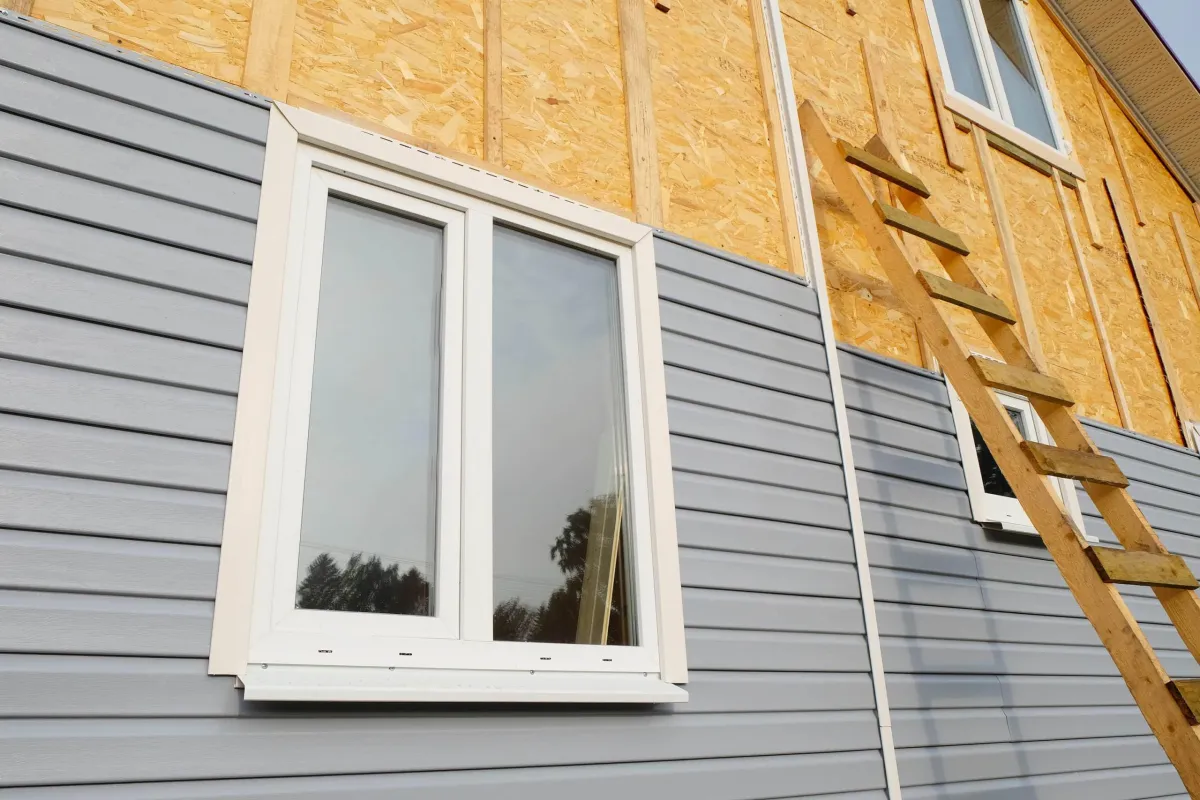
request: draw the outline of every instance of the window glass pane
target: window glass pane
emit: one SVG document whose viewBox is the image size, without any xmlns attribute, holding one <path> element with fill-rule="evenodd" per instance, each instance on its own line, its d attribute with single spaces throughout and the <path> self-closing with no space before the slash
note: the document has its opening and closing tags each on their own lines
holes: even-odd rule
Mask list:
<svg viewBox="0 0 1200 800">
<path fill-rule="evenodd" d="M 1012 498 L 1016 496 L 1001 471 L 999 466 L 984 441 L 976 426 L 972 423 L 972 430 L 976 452 L 983 480 L 984 489 L 987 494 L 999 495 Z M 1013 423 L 1023 438 L 1028 439 L 1024 414 L 1019 410 L 1007 408 L 1008 413 Z"/>
<path fill-rule="evenodd" d="M 629 580 L 627 451 L 616 261 L 510 229 L 495 229 L 493 277 L 493 490 L 494 636 L 495 640 L 627 645 L 635 644 L 632 593 Z"/>
<path fill-rule="evenodd" d="M 443 233 L 440 228 L 331 197 L 328 206 L 320 289 L 299 559 L 297 608 L 420 615 L 433 614 L 436 482 Z"/>
<path fill-rule="evenodd" d="M 983 73 L 973 45 L 970 30 L 962 0 L 934 0 L 935 13 L 945 52 L 950 69 L 953 87 L 959 93 L 968 97 L 986 107 L 990 106 L 984 82 Z"/>
<path fill-rule="evenodd" d="M 981 5 L 1005 94 L 1013 119 L 1013 124 L 1048 144 L 1054 145 L 1054 138 L 1045 102 L 1038 86 L 1033 56 L 1030 52 L 1022 32 L 1013 0 L 981 0 Z"/>
</svg>

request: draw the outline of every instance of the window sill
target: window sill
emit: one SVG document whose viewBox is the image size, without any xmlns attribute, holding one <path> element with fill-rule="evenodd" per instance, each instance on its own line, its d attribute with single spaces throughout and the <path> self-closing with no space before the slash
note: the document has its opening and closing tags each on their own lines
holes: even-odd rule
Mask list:
<svg viewBox="0 0 1200 800">
<path fill-rule="evenodd" d="M 250 701 L 385 702 L 633 703 L 683 703 L 689 697 L 685 689 L 662 681 L 655 675 L 632 674 L 469 670 L 398 669 L 346 667 L 322 667 L 252 664 L 239 682 L 245 688 L 244 698 Z"/>
<path fill-rule="evenodd" d="M 953 112 L 965 118 L 971 122 L 1025 150 L 1055 167 L 1081 180 L 1086 180 L 1085 172 L 1080 164 L 1062 152 L 1031 135 L 1008 123 L 976 103 L 952 92 L 947 90 L 944 98 L 946 107 Z"/>
</svg>

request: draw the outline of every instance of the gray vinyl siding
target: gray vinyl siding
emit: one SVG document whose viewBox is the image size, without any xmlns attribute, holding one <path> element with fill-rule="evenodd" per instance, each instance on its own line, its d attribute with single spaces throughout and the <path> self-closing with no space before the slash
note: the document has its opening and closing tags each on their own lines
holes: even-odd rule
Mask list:
<svg viewBox="0 0 1200 800">
<path fill-rule="evenodd" d="M 978 800 L 1059 799 L 1120 800 L 1185 796 L 1182 785 L 1146 725 L 1111 660 L 1074 601 L 1039 539 L 988 531 L 973 522 L 945 385 L 940 377 L 843 347 L 841 358 L 903 792 L 906 800 Z M 1133 482 L 1131 490 L 1170 547 L 1187 555 L 1200 555 L 1200 458 L 1195 453 L 1104 426 L 1087 423 L 1100 446 L 1117 458 Z M 1198 669 L 1148 588 L 1130 587 L 1124 592 L 1169 672 L 1176 676 L 1196 675 Z M 1115 542 L 1086 497 L 1080 494 L 1088 531 Z"/>
<path fill-rule="evenodd" d="M 0 519 L 0 797 L 15 798 L 390 798 L 407 789 L 429 798 L 684 797 L 709 800 L 821 797 L 881 800 L 884 780 L 847 506 L 815 296 L 799 282 L 672 241 L 659 241 L 662 311 L 690 668 L 690 702 L 678 707 L 337 705 L 247 704 L 229 677 L 208 677 L 207 659 L 267 116 L 266 104 L 170 70 L 155 68 L 0 17 Z"/>
</svg>

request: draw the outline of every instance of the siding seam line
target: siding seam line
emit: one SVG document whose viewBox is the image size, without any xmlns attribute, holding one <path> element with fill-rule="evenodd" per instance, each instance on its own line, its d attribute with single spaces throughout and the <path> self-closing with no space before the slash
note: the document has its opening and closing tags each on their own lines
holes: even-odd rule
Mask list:
<svg viewBox="0 0 1200 800">
<path fill-rule="evenodd" d="M 843 469 L 866 636 L 871 676 L 874 692 L 888 800 L 901 800 L 901 785 L 889 706 L 881 642 L 869 565 L 864 524 L 854 464 L 853 448 L 839 360 L 839 350 L 832 324 L 832 312 L 815 221 L 815 211 L 799 120 L 781 13 L 778 0 L 750 0 L 763 3 L 768 30 L 768 45 L 780 90 L 779 95 L 793 174 L 793 183 L 798 195 L 795 199 L 802 225 L 802 247 L 808 262 L 807 276 L 818 300 L 818 314 L 822 329 Z"/>
</svg>

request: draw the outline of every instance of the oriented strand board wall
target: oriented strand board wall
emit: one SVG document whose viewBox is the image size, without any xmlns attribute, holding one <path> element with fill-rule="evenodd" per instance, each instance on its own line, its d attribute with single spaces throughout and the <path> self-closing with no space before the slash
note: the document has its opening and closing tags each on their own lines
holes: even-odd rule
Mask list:
<svg viewBox="0 0 1200 800">
<path fill-rule="evenodd" d="M 505 166 L 549 185 L 569 187 L 572 192 L 604 205 L 628 210 L 632 207 L 629 158 L 617 20 L 616 0 L 564 0 L 555 4 L 535 0 L 504 0 L 502 4 L 503 34 L 503 149 Z"/>
<path fill-rule="evenodd" d="M 249 29 L 251 0 L 35 0 L 32 13 L 36 17 L 111 44 L 235 84 L 241 80 Z"/>
<path fill-rule="evenodd" d="M 767 133 L 767 118 L 747 0 L 669 0 L 670 13 L 662 13 L 647 2 L 645 8 L 651 62 L 665 228 L 776 267 L 787 268 L 777 185 Z"/>
<path fill-rule="evenodd" d="M 483 125 L 483 84 L 482 5 L 477 0 L 298 0 L 289 94 L 376 122 L 395 130 L 476 157 L 482 157 Z"/>
</svg>

